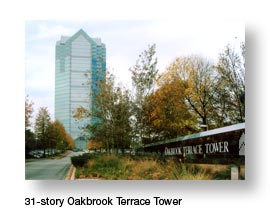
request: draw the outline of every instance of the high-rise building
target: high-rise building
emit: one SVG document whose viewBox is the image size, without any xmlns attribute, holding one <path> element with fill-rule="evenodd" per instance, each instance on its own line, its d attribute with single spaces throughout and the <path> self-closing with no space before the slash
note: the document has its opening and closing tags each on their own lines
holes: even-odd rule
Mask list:
<svg viewBox="0 0 270 215">
<path fill-rule="evenodd" d="M 60 40 L 56 44 L 55 67 L 55 119 L 57 119 L 64 125 L 66 130 L 74 139 L 77 148 L 86 148 L 87 136 L 82 128 L 86 125 L 96 120 L 94 118 L 79 120 L 73 117 L 77 108 L 82 107 L 91 111 L 93 107 L 93 103 L 95 98 L 94 94 L 98 89 L 98 84 L 97 82 L 105 77 L 106 63 L 106 48 L 99 38 L 90 38 L 82 29 L 70 37 L 66 37 L 62 36 Z"/>
</svg>

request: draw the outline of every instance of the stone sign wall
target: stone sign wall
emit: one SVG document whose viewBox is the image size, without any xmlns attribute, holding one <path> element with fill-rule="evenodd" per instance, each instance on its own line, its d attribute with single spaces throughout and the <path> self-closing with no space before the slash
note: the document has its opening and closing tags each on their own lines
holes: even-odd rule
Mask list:
<svg viewBox="0 0 270 215">
<path fill-rule="evenodd" d="M 149 152 L 158 152 L 166 156 L 176 156 L 181 158 L 185 160 L 187 159 L 192 160 L 204 159 L 211 163 L 211 159 L 217 161 L 218 159 L 221 163 L 225 162 L 229 163 L 234 161 L 240 158 L 244 161 L 245 153 L 245 124 L 244 123 L 236 125 L 225 127 L 221 129 L 217 129 L 177 138 L 173 139 L 150 144 L 144 147 L 144 151 Z"/>
</svg>

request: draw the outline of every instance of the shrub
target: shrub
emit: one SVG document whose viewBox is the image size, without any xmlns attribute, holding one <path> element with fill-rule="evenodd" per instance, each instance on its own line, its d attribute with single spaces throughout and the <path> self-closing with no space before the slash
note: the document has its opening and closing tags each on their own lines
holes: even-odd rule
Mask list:
<svg viewBox="0 0 270 215">
<path fill-rule="evenodd" d="M 128 179 L 129 175 L 130 168 L 128 159 L 124 156 L 120 155 L 114 155 L 100 154 L 97 156 L 95 156 L 95 158 L 88 162 L 87 168 L 89 168 L 89 173 L 91 173 L 90 176 L 99 178 L 112 180 L 121 179 L 123 180 Z"/>
<path fill-rule="evenodd" d="M 92 169 L 94 170 L 105 171 L 103 172 L 118 170 L 120 169 L 121 163 L 119 159 L 116 158 L 118 157 L 108 156 L 101 156 L 94 161 L 96 162 L 92 164 Z"/>
<path fill-rule="evenodd" d="M 81 176 L 81 169 L 77 168 L 75 172 L 75 177 L 78 178 Z"/>
<path fill-rule="evenodd" d="M 89 160 L 91 157 L 92 156 L 88 153 L 85 153 L 85 154 L 77 156 L 71 157 L 71 161 L 74 166 L 77 167 L 81 167 L 85 165 Z"/>
<path fill-rule="evenodd" d="M 87 158 L 89 160 L 93 158 L 93 155 L 89 153 L 86 153 L 82 154 L 82 157 Z"/>
<path fill-rule="evenodd" d="M 72 162 L 76 167 L 77 164 L 76 178 L 97 178 L 101 179 L 114 180 L 118 179 L 123 180 L 199 180 L 223 180 L 230 179 L 230 168 L 226 165 L 204 164 L 188 164 L 179 162 L 179 159 L 174 157 L 169 157 L 165 158 L 157 155 L 149 156 L 144 155 L 134 156 L 107 154 L 83 154 L 83 155 L 75 157 Z M 245 177 L 245 171 L 243 166 L 242 169 L 241 179 Z"/>
</svg>

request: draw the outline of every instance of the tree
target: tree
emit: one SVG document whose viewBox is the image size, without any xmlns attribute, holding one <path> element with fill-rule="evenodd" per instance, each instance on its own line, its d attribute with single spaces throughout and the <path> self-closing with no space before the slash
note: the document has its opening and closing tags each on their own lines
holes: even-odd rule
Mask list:
<svg viewBox="0 0 270 215">
<path fill-rule="evenodd" d="M 89 140 L 86 147 L 89 149 L 96 150 L 102 148 L 103 148 L 103 146 L 102 142 L 95 141 L 93 140 Z"/>
<path fill-rule="evenodd" d="M 75 143 L 73 139 L 66 131 L 64 126 L 60 121 L 56 119 L 54 122 L 50 122 L 47 131 L 47 146 L 51 149 L 53 149 L 64 150 L 68 148 L 73 148 L 75 147 Z"/>
<path fill-rule="evenodd" d="M 85 130 L 89 132 L 89 138 L 92 144 L 94 142 L 102 143 L 101 145 L 109 151 L 111 149 L 119 149 L 129 147 L 131 140 L 131 131 L 130 120 L 131 114 L 130 101 L 130 97 L 128 91 L 123 89 L 119 86 L 115 86 L 115 78 L 108 70 L 106 76 L 106 81 L 99 81 L 98 94 L 97 92 L 93 101 L 93 106 L 96 108 L 91 108 L 91 110 L 87 110 L 82 107 L 78 108 L 74 116 L 78 119 L 93 118 L 92 122 L 86 126 Z"/>
<path fill-rule="evenodd" d="M 34 103 L 31 101 L 29 101 L 28 95 L 25 99 L 25 129 L 27 129 L 31 124 L 30 120 L 32 116 L 33 111 L 34 111 L 33 107 Z"/>
<path fill-rule="evenodd" d="M 25 99 L 25 153 L 27 158 L 29 152 L 33 149 L 35 148 L 35 139 L 34 134 L 29 128 L 31 125 L 30 119 L 32 118 L 33 111 L 34 111 L 33 107 L 34 103 L 33 102 L 29 100 L 28 95 Z"/>
<path fill-rule="evenodd" d="M 52 154 L 53 149 L 55 149 L 57 144 L 56 134 L 56 130 L 54 122 L 50 121 L 49 122 L 46 134 L 46 139 L 47 137 L 46 144 L 46 148 L 50 150 L 50 154 Z"/>
<path fill-rule="evenodd" d="M 130 148 L 131 140 L 131 132 L 132 130 L 130 121 L 131 115 L 131 106 L 129 92 L 126 90 L 119 88 L 121 87 L 116 87 L 115 92 L 115 98 L 117 98 L 114 103 L 114 107 L 112 113 L 114 137 L 115 138 L 114 142 L 116 143 L 116 147 L 117 149 L 121 149 Z"/>
<path fill-rule="evenodd" d="M 38 112 L 35 122 L 35 134 L 37 139 L 41 144 L 41 146 L 44 150 L 44 156 L 46 148 L 48 148 L 49 140 L 49 136 L 48 136 L 50 129 L 51 124 L 50 123 L 50 116 L 47 107 L 41 107 Z"/>
<path fill-rule="evenodd" d="M 74 149 L 75 147 L 75 141 L 74 140 L 69 133 L 66 133 L 66 139 L 68 144 L 68 148 L 70 149 Z"/>
<path fill-rule="evenodd" d="M 29 129 L 25 129 L 25 153 L 26 159 L 29 155 L 29 152 L 32 150 L 36 148 L 36 144 L 35 137 L 34 133 Z"/>
<path fill-rule="evenodd" d="M 53 123 L 55 138 L 55 143 L 56 143 L 55 145 L 56 149 L 63 150 L 67 148 L 68 147 L 67 134 L 66 130 L 65 130 L 64 126 L 59 120 L 55 120 Z"/>
<path fill-rule="evenodd" d="M 182 135 L 186 135 L 192 132 L 196 131 L 194 115 L 191 113 L 185 101 L 185 90 L 184 85 L 181 80 L 176 77 L 170 70 L 169 70 L 160 77 L 159 81 L 159 85 L 158 89 L 147 98 L 149 104 L 145 114 L 150 116 L 150 120 L 145 122 L 146 126 L 151 137 L 150 142 L 176 137 Z"/>
<path fill-rule="evenodd" d="M 95 107 L 90 110 L 86 110 L 83 108 L 78 109 L 77 112 L 79 111 L 79 115 L 83 118 L 87 117 L 96 119 L 90 124 L 88 124 L 86 128 L 89 132 L 89 139 L 95 142 L 102 142 L 107 150 L 114 148 L 115 142 L 114 144 L 113 131 L 114 133 L 113 126 L 114 120 L 113 116 L 114 108 L 114 102 L 116 98 L 114 94 L 115 77 L 107 71 L 106 77 L 106 81 L 99 81 L 98 85 L 99 87 L 99 93 L 95 97 L 93 101 Z"/>
<path fill-rule="evenodd" d="M 228 124 L 232 124 L 246 121 L 245 120 L 245 45 L 242 43 L 241 48 L 242 53 L 240 54 L 235 51 L 230 45 L 227 45 L 224 51 L 220 53 L 218 62 L 216 67 L 218 74 L 218 83 L 219 87 L 217 93 L 217 107 L 218 111 L 217 114 L 220 120 Z"/>
<path fill-rule="evenodd" d="M 175 77 L 179 79 L 182 86 L 184 90 L 183 92 L 186 104 L 188 108 L 192 114 L 196 115 L 197 121 L 197 127 L 199 128 L 200 125 L 204 125 L 208 126 L 213 124 L 214 102 L 214 98 L 216 86 L 214 68 L 212 64 L 203 58 L 196 56 L 189 56 L 187 57 L 177 58 L 170 66 L 168 69 Z"/>
<path fill-rule="evenodd" d="M 157 78 L 158 71 L 157 66 L 157 58 L 155 57 L 156 51 L 155 52 L 156 45 L 154 44 L 150 46 L 149 45 L 148 50 L 143 51 L 139 56 L 138 61 L 137 59 L 135 66 L 129 69 L 132 73 L 132 82 L 135 89 L 135 97 L 133 103 L 133 111 L 135 119 L 135 126 L 134 130 L 140 144 L 143 144 L 143 140 L 147 134 L 145 129 L 145 125 L 144 121 L 148 121 L 149 116 L 142 114 L 144 113 L 144 109 L 147 105 L 147 101 L 146 99 L 149 94 L 153 92 Z"/>
</svg>

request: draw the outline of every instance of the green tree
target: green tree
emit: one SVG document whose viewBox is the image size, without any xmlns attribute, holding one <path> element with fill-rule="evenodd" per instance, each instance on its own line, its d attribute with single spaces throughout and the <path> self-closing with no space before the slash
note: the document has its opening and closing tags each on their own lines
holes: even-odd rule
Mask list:
<svg viewBox="0 0 270 215">
<path fill-rule="evenodd" d="M 25 153 L 26 159 L 29 155 L 29 152 L 32 150 L 36 149 L 36 147 L 35 134 L 29 129 L 25 129 Z"/>
<path fill-rule="evenodd" d="M 131 114 L 130 101 L 130 97 L 128 91 L 123 89 L 115 84 L 115 77 L 108 70 L 106 76 L 106 81 L 99 81 L 98 87 L 99 91 L 97 92 L 93 101 L 93 106 L 96 108 L 91 108 L 91 110 L 87 110 L 82 107 L 78 108 L 74 116 L 78 119 L 92 118 L 91 123 L 86 126 L 85 130 L 89 132 L 89 139 L 93 142 L 98 142 L 100 147 L 106 148 L 107 150 L 114 149 L 118 151 L 118 149 L 129 147 L 131 141 L 131 137 L 130 133 L 131 131 L 130 120 Z"/>
<path fill-rule="evenodd" d="M 224 51 L 220 53 L 218 62 L 216 67 L 218 74 L 218 88 L 216 96 L 217 104 L 217 114 L 220 125 L 223 121 L 226 124 L 232 124 L 246 121 L 245 120 L 245 46 L 243 43 L 241 46 L 241 55 L 237 52 L 229 45 L 227 45 Z"/>
<path fill-rule="evenodd" d="M 135 95 L 133 101 L 133 111 L 135 119 L 134 126 L 134 134 L 138 139 L 139 144 L 142 145 L 145 138 L 149 138 L 149 134 L 147 134 L 146 124 L 144 122 L 150 120 L 148 115 L 144 115 L 145 111 L 144 109 L 148 106 L 146 97 L 151 94 L 150 93 L 154 91 L 154 88 L 156 83 L 158 71 L 157 66 L 157 58 L 155 57 L 156 51 L 156 46 L 154 43 L 153 45 L 149 45 L 148 50 L 143 51 L 139 56 L 138 60 L 136 62 L 135 66 L 131 67 L 130 70 L 132 74 L 132 80 L 133 86 L 135 90 Z"/>
<path fill-rule="evenodd" d="M 29 152 L 33 149 L 35 148 L 35 139 L 34 134 L 29 128 L 31 125 L 30 119 L 32 118 L 33 111 L 34 111 L 33 107 L 34 103 L 33 102 L 29 100 L 28 95 L 25 99 L 25 153 L 27 158 Z"/>
<path fill-rule="evenodd" d="M 85 117 L 94 119 L 91 123 L 87 125 L 86 129 L 89 133 L 89 139 L 93 141 L 102 143 L 102 147 L 108 150 L 115 147 L 113 125 L 114 121 L 113 114 L 115 106 L 114 105 L 116 98 L 114 94 L 115 78 L 108 70 L 106 76 L 106 81 L 99 81 L 98 85 L 99 87 L 99 93 L 95 96 L 95 100 L 93 100 L 93 106 L 96 106 L 90 110 L 86 110 L 85 108 L 81 108 L 77 109 L 77 113 L 76 113 L 75 117 L 80 118 L 85 118 Z"/>
<path fill-rule="evenodd" d="M 44 154 L 45 156 L 45 151 L 49 146 L 49 131 L 51 130 L 50 127 L 51 126 L 50 117 L 47 107 L 41 107 L 38 112 L 35 122 L 35 134 L 37 139 L 41 145 L 39 146 L 42 147 L 44 150 Z"/>
<path fill-rule="evenodd" d="M 25 128 L 28 128 L 31 124 L 30 120 L 32 116 L 34 110 L 33 107 L 34 103 L 33 102 L 29 100 L 28 95 L 25 99 Z"/>
<path fill-rule="evenodd" d="M 129 92 L 126 90 L 119 88 L 121 87 L 116 87 L 115 92 L 114 91 L 116 99 L 113 105 L 114 107 L 112 110 L 113 128 L 115 140 L 114 141 L 116 144 L 116 148 L 119 149 L 130 148 L 131 140 L 131 130 L 132 132 L 130 120 L 131 116 L 131 106 Z"/>
</svg>

